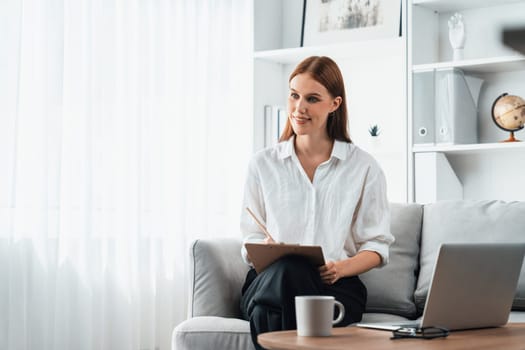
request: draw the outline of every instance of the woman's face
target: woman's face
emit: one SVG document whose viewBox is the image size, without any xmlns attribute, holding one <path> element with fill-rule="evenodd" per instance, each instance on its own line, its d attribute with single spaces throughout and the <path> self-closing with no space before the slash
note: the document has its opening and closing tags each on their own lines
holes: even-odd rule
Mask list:
<svg viewBox="0 0 525 350">
<path fill-rule="evenodd" d="M 290 89 L 287 106 L 288 110 L 288 115 L 293 129 L 296 135 L 322 135 L 326 134 L 326 125 L 329 113 L 335 111 L 339 106 L 341 102 L 341 97 L 332 97 L 326 88 L 320 83 L 315 80 L 307 73 L 295 75 L 290 82 Z"/>
</svg>

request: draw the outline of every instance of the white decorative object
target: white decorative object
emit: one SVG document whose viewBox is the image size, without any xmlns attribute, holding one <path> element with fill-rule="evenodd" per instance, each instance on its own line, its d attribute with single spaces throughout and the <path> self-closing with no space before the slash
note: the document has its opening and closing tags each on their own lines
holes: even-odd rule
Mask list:
<svg viewBox="0 0 525 350">
<path fill-rule="evenodd" d="M 451 45 L 453 49 L 453 60 L 459 60 L 463 59 L 463 50 L 465 43 L 465 27 L 461 13 L 456 13 L 448 20 L 449 34 L 449 40 Z"/>
</svg>

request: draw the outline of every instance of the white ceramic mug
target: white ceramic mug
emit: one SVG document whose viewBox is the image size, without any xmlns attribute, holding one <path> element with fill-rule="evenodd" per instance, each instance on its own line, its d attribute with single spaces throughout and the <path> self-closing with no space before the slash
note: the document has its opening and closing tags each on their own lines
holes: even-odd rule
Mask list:
<svg viewBox="0 0 525 350">
<path fill-rule="evenodd" d="M 342 320 L 345 313 L 345 309 L 342 303 L 336 301 L 334 297 L 330 296 L 296 296 L 295 299 L 297 330 L 298 336 L 330 336 L 332 331 L 332 326 Z M 334 320 L 334 305 L 338 307 L 339 313 L 338 318 Z"/>
</svg>

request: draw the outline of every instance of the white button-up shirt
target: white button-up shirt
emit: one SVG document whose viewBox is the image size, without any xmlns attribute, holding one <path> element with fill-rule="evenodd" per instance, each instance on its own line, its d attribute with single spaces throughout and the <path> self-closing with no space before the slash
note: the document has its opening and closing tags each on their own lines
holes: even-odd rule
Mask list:
<svg viewBox="0 0 525 350">
<path fill-rule="evenodd" d="M 335 140 L 330 158 L 318 166 L 311 183 L 294 150 L 294 136 L 287 141 L 282 142 L 273 147 L 260 151 L 253 156 L 248 169 L 241 218 L 241 231 L 245 242 L 262 242 L 265 237 L 262 231 L 244 208 L 249 207 L 265 225 L 268 231 L 277 242 L 294 243 L 322 246 L 325 259 L 337 261 L 353 256 L 360 251 L 367 250 L 377 252 L 382 258 L 383 265 L 388 262 L 389 245 L 395 240 L 390 231 L 389 206 L 386 195 L 386 183 L 384 175 L 379 165 L 370 155 L 353 144 Z M 244 260 L 248 263 L 247 254 L 243 244 L 242 253 Z"/>
</svg>

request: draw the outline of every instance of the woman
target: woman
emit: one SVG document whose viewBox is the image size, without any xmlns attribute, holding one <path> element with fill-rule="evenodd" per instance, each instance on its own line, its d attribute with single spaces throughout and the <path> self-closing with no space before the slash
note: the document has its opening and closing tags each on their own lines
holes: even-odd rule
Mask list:
<svg viewBox="0 0 525 350">
<path fill-rule="evenodd" d="M 290 76 L 287 108 L 288 120 L 278 145 L 256 153 L 250 164 L 246 181 L 243 208 L 248 207 L 263 221 L 274 239 L 279 242 L 321 245 L 327 263 L 318 269 L 297 256 L 281 258 L 258 275 L 252 267 L 248 273 L 242 290 L 241 307 L 244 318 L 250 321 L 252 339 L 257 349 L 262 349 L 256 340 L 257 335 L 264 332 L 296 328 L 294 297 L 298 295 L 331 295 L 344 304 L 346 311 L 341 327 L 360 320 L 366 304 L 366 289 L 357 275 L 387 263 L 389 246 L 394 239 L 389 230 L 389 216 L 385 177 L 377 162 L 368 154 L 352 144 L 347 132 L 347 111 L 343 77 L 336 63 L 330 57 L 308 57 L 298 65 Z M 241 219 L 241 228 L 245 242 L 271 242 L 248 214 L 244 210 Z M 251 263 L 243 246 L 242 254 L 245 261 Z"/>
</svg>

